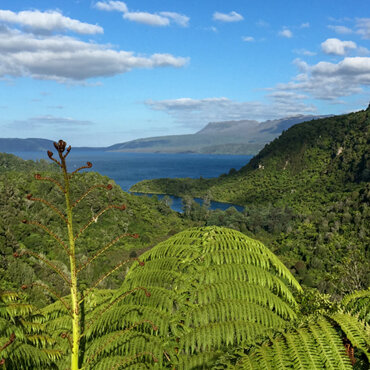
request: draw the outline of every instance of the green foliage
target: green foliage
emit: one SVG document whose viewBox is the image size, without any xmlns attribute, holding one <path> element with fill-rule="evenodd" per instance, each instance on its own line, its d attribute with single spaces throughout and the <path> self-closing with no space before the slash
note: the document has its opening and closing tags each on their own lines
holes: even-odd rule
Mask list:
<svg viewBox="0 0 370 370">
<path fill-rule="evenodd" d="M 45 177 L 53 177 L 62 182 L 59 172 L 55 171 L 54 165 L 45 165 L 29 161 L 24 161 L 14 156 L 0 153 L 0 161 L 13 163 L 4 167 L 0 167 L 0 288 L 8 290 L 16 290 L 22 285 L 37 281 L 47 284 L 63 295 L 68 294 L 68 288 L 55 272 L 50 270 L 45 264 L 40 264 L 33 258 L 24 258 L 16 260 L 12 256 L 17 250 L 26 248 L 42 255 L 65 271 L 69 261 L 58 246 L 54 238 L 47 233 L 21 223 L 21 219 L 34 219 L 47 226 L 61 238 L 65 235 L 59 217 L 43 204 L 26 199 L 26 194 L 33 194 L 40 198 L 46 199 L 62 210 L 64 200 L 57 187 L 50 183 L 34 181 L 34 173 L 40 173 Z M 83 272 L 82 279 L 86 281 L 94 281 L 103 273 L 114 267 L 117 260 L 140 255 L 143 251 L 174 233 L 182 230 L 191 224 L 188 220 L 184 220 L 175 212 L 171 210 L 165 205 L 150 198 L 131 195 L 121 190 L 119 186 L 114 186 L 108 194 L 100 188 L 89 194 L 75 207 L 74 222 L 77 229 L 83 227 L 87 220 L 101 211 L 108 204 L 126 204 L 127 209 L 124 213 L 114 212 L 100 216 L 98 222 L 93 224 L 80 238 L 77 245 L 77 258 L 82 262 L 95 253 L 102 247 L 111 241 L 112 236 L 117 236 L 125 232 L 140 234 L 138 239 L 128 238 L 121 240 L 104 255 L 100 256 L 96 264 L 91 266 Z M 76 181 L 71 184 L 71 191 L 77 199 L 92 186 L 114 184 L 112 180 L 93 172 L 75 175 Z M 34 288 L 26 293 L 30 295 L 31 302 L 40 307 L 54 301 L 55 297 L 49 294 L 44 295 L 38 287 Z M 115 288 L 119 287 L 126 271 L 122 269 L 101 283 L 100 288 Z"/>
<path fill-rule="evenodd" d="M 112 223 L 120 223 L 114 210 L 126 210 L 126 205 L 118 204 L 98 205 L 90 195 L 99 190 L 104 190 L 110 192 L 113 188 L 112 184 L 87 184 L 87 189 L 81 189 L 81 182 L 75 182 L 80 170 L 93 167 L 90 162 L 72 172 L 67 171 L 66 159 L 71 149 L 70 145 L 67 149 L 65 141 L 61 140 L 53 144 L 58 154 L 58 159 L 54 158 L 52 152 L 48 150 L 48 157 L 61 168 L 61 177 L 35 174 L 34 178 L 48 187 L 47 193 L 55 192 L 56 204 L 51 203 L 48 197 L 42 198 L 29 193 L 26 197 L 28 203 L 32 203 L 45 208 L 53 219 L 47 224 L 42 223 L 38 216 L 36 220 L 23 218 L 22 223 L 34 227 L 38 227 L 59 249 L 59 254 L 52 254 L 54 261 L 45 256 L 37 247 L 32 250 L 23 246 L 13 253 L 14 258 L 28 256 L 51 270 L 63 283 L 60 289 L 54 289 L 53 285 L 40 282 L 33 282 L 29 285 L 22 285 L 22 289 L 37 287 L 44 289 L 57 300 L 51 307 L 47 307 L 44 312 L 46 319 L 44 323 L 48 330 L 53 332 L 54 339 L 49 339 L 52 343 L 56 342 L 64 351 L 57 366 L 65 367 L 69 363 L 72 370 L 95 367 L 107 362 L 109 357 L 115 356 L 115 364 L 119 367 L 143 362 L 147 364 L 158 362 L 151 349 L 140 351 L 148 340 L 149 333 L 138 332 L 136 328 L 150 325 L 152 333 L 158 329 L 150 319 L 139 320 L 137 313 L 143 315 L 141 307 L 137 306 L 118 311 L 115 305 L 128 295 L 135 293 L 137 289 L 132 289 L 111 300 L 109 296 L 98 295 L 101 299 L 90 301 L 96 289 L 108 277 L 127 264 L 131 259 L 114 258 L 112 267 L 102 266 L 102 257 L 124 238 L 138 239 L 138 234 L 129 233 L 127 225 L 113 240 L 110 234 Z M 86 252 L 84 239 L 87 230 L 96 230 L 95 225 L 98 220 L 102 220 L 103 236 L 97 240 L 103 243 L 93 253 L 85 254 L 83 259 L 80 251 Z M 100 276 L 92 282 L 88 270 L 98 262 Z M 28 337 L 35 345 L 48 343 L 44 337 L 34 335 Z M 77 213 L 74 211 L 87 203 L 91 212 Z M 16 334 L 12 333 L 8 342 L 3 345 L 4 350 L 13 344 Z M 62 298 L 64 289 L 70 292 L 70 296 Z M 107 212 L 111 214 L 111 223 L 107 222 Z M 43 363 L 35 355 L 38 367 Z M 100 325 L 107 318 L 109 326 Z M 126 322 L 121 327 L 122 316 L 126 317 Z M 145 288 L 140 287 L 146 294 L 150 295 Z M 28 242 L 38 237 L 36 233 Z M 31 276 L 32 272 L 25 270 Z"/>
<path fill-rule="evenodd" d="M 307 318 L 308 323 L 302 325 L 297 329 L 291 330 L 278 335 L 274 338 L 267 341 L 260 345 L 251 347 L 246 354 L 243 354 L 237 362 L 235 368 L 243 369 L 351 369 L 357 361 L 354 354 L 354 350 L 359 350 L 369 357 L 369 342 L 370 338 L 368 328 L 362 323 L 358 321 L 352 316 L 338 312 L 330 316 L 321 316 L 313 318 Z M 343 344 L 343 338 L 346 338 L 347 344 Z"/>
<path fill-rule="evenodd" d="M 269 144 L 242 169 L 213 179 L 164 179 L 146 180 L 133 186 L 136 191 L 178 195 L 188 197 L 186 217 L 204 225 L 214 225 L 231 227 L 258 239 L 269 245 L 272 249 L 295 274 L 300 283 L 306 286 L 319 288 L 323 292 L 341 297 L 356 290 L 366 289 L 370 284 L 370 259 L 368 247 L 370 243 L 370 207 L 370 181 L 369 138 L 370 114 L 368 110 L 349 114 L 310 121 L 295 125 Z M 190 203 L 189 197 L 209 197 L 214 200 L 243 205 L 246 209 L 241 213 L 235 210 L 203 212 L 200 206 Z"/>
<path fill-rule="evenodd" d="M 261 243 L 233 230 L 215 227 L 205 227 L 186 230 L 159 244 L 141 256 L 141 261 L 145 262 L 145 266 L 133 265 L 122 286 L 122 291 L 127 291 L 136 286 L 145 286 L 151 293 L 151 299 L 136 302 L 149 308 L 152 312 L 150 317 L 163 319 L 163 324 L 159 325 L 158 334 L 165 340 L 172 337 L 172 341 L 165 348 L 169 354 L 173 345 L 177 348 L 178 366 L 185 369 L 191 369 L 205 357 L 215 359 L 222 350 L 238 345 L 255 343 L 258 338 L 267 336 L 275 330 L 283 328 L 296 317 L 297 304 L 288 286 L 300 291 L 300 287 L 286 267 Z M 138 296 L 130 296 L 129 301 L 136 301 Z"/>
<path fill-rule="evenodd" d="M 344 297 L 342 301 L 342 305 L 344 306 L 345 311 L 353 315 L 357 315 L 358 318 L 365 321 L 368 324 L 370 324 L 370 288 L 362 291 L 357 291 L 351 294 Z"/>
<path fill-rule="evenodd" d="M 44 324 L 42 324 L 43 317 L 34 306 L 27 303 L 17 294 L 13 292 L 0 291 L 0 361 L 4 368 L 11 370 L 26 369 L 37 369 L 54 368 L 57 360 L 62 357 L 62 353 L 59 349 L 55 349 L 55 341 L 47 332 Z"/>
</svg>

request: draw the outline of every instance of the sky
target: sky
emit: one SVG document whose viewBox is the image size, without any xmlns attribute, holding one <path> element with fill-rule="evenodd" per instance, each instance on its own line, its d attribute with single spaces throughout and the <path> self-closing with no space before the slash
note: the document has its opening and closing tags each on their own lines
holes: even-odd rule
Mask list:
<svg viewBox="0 0 370 370">
<path fill-rule="evenodd" d="M 223 0 L 130 0 L 124 1 L 92 0 L 0 0 L 0 137 L 63 139 L 74 146 L 106 146 L 139 138 L 166 135 L 195 133 L 210 122 L 248 119 L 260 121 L 302 114 L 338 114 L 365 109 L 370 102 L 370 0 Z"/>
</svg>

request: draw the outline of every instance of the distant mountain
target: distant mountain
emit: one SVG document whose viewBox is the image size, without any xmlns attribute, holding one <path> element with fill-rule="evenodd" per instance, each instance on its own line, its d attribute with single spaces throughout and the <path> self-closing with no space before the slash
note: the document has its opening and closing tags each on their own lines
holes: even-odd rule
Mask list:
<svg viewBox="0 0 370 370">
<path fill-rule="evenodd" d="M 257 153 L 268 143 L 274 139 L 284 131 L 295 124 L 315 119 L 322 118 L 323 116 L 298 115 L 298 116 L 290 117 L 262 122 L 251 120 L 212 122 L 208 124 L 202 129 L 194 134 L 162 136 L 155 137 L 143 138 L 117 144 L 107 147 L 96 148 L 86 147 L 74 147 L 74 150 L 99 150 L 123 152 L 154 153 L 190 153 L 213 154 L 241 154 L 252 155 Z M 53 148 L 53 141 L 45 139 L 35 138 L 21 139 L 3 138 L 0 141 L 0 152 L 30 152 L 45 151 Z"/>
<path fill-rule="evenodd" d="M 194 134 L 152 137 L 116 144 L 107 148 L 108 151 L 131 152 L 149 152 L 172 153 L 234 154 L 255 154 L 267 144 L 279 135 L 284 130 L 295 124 L 314 119 L 321 118 L 323 116 L 308 116 L 300 115 L 298 116 L 260 122 L 251 120 L 212 122 L 207 125 L 202 129 Z"/>
</svg>

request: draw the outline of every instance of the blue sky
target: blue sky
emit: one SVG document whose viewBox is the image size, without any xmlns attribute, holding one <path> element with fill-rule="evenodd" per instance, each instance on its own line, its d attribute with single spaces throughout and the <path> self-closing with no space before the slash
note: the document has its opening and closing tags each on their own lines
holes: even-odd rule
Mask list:
<svg viewBox="0 0 370 370">
<path fill-rule="evenodd" d="M 301 114 L 338 114 L 366 108 L 370 100 L 370 9 L 368 0 L 269 0 L 265 1 L 229 0 L 130 0 L 124 1 L 66 0 L 2 0 L 0 4 L 0 121 L 1 137 L 42 137 L 56 140 L 61 138 L 76 146 L 104 146 L 137 138 L 163 135 L 193 133 L 212 121 L 254 119 L 259 121 Z"/>
</svg>

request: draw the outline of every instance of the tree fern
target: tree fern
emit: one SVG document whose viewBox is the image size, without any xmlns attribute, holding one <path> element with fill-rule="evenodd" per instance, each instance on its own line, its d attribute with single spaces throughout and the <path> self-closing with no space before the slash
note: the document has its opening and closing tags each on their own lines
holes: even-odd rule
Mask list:
<svg viewBox="0 0 370 370">
<path fill-rule="evenodd" d="M 155 317 L 156 311 L 162 323 L 157 335 L 161 336 L 164 341 L 169 340 L 166 350 L 170 353 L 173 345 L 177 352 L 177 360 L 171 357 L 171 361 L 178 361 L 179 368 L 190 369 L 200 363 L 202 358 L 215 359 L 218 351 L 242 344 L 252 344 L 268 335 L 272 335 L 274 329 L 285 328 L 288 321 L 296 317 L 296 303 L 290 288 L 302 290 L 291 274 L 279 260 L 261 243 L 231 229 L 215 227 L 189 229 L 174 236 L 139 257 L 146 265 L 140 268 L 136 263 L 130 270 L 122 286 L 122 292 L 141 285 L 146 286 L 152 293 L 151 299 L 139 303 L 153 309 L 149 317 Z M 128 302 L 133 303 L 140 295 L 128 297 Z"/>
</svg>

